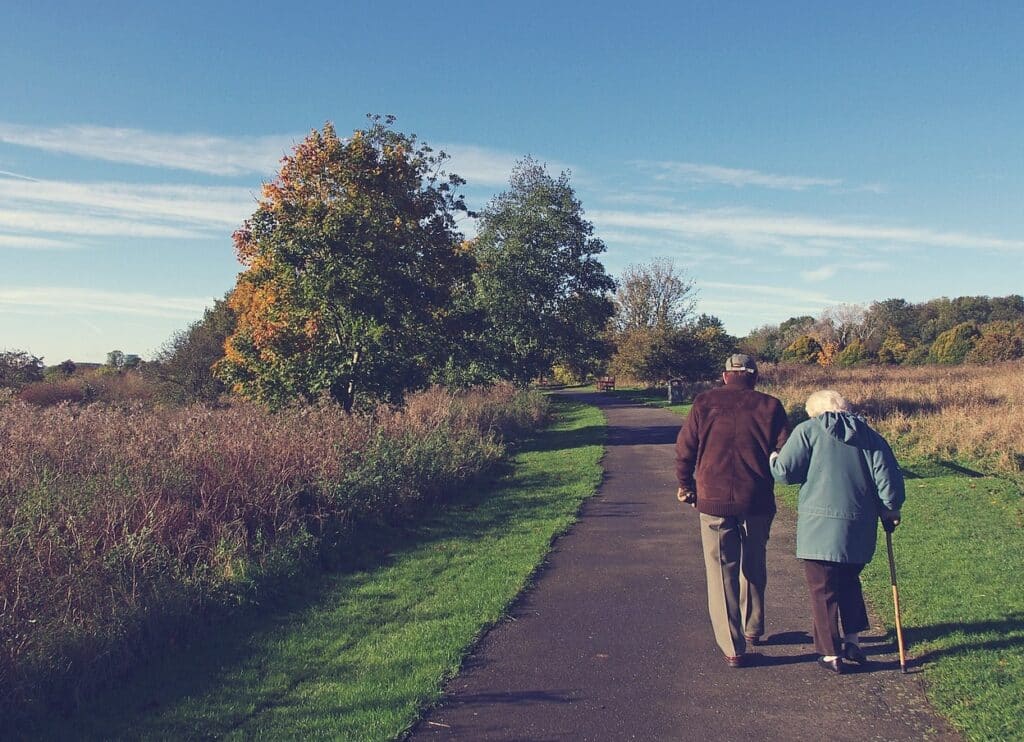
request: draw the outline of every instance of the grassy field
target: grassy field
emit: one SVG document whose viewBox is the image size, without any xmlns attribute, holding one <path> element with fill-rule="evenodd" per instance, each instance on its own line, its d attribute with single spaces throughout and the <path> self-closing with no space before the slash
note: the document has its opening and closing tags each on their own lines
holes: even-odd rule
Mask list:
<svg viewBox="0 0 1024 742">
<path fill-rule="evenodd" d="M 465 653 L 488 626 L 499 620 L 546 554 L 553 538 L 573 522 L 581 502 L 595 491 L 601 477 L 603 417 L 595 408 L 557 401 L 555 425 L 521 447 L 507 475 L 450 506 L 400 530 L 381 533 L 364 545 L 363 568 L 327 575 L 301 585 L 281 604 L 243 615 L 226 631 L 221 627 L 167 659 L 148 667 L 75 717 L 50 721 L 23 732 L 33 739 L 226 738 L 387 740 L 396 737 L 439 697 L 442 681 L 456 673 Z"/>
</svg>

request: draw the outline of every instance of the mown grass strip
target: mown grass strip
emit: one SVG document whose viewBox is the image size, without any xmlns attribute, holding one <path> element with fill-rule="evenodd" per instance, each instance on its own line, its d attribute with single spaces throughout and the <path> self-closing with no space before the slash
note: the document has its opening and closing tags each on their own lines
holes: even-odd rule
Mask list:
<svg viewBox="0 0 1024 742">
<path fill-rule="evenodd" d="M 903 626 L 912 670 L 922 668 L 930 702 L 972 740 L 1024 739 L 1024 588 L 1020 579 L 1024 571 L 1024 500 L 1018 486 L 1006 479 L 965 475 L 961 466 L 944 467 L 937 461 L 907 468 L 907 496 L 903 522 L 893 536 Z M 888 628 L 894 626 L 892 597 L 884 537 L 880 530 L 878 550 L 863 575 L 865 594 Z M 780 498 L 795 510 L 797 487 L 777 487 Z"/>
<path fill-rule="evenodd" d="M 27 732 L 32 738 L 114 739 L 228 738 L 385 740 L 397 737 L 415 721 L 422 709 L 437 701 L 443 681 L 457 672 L 466 651 L 490 625 L 499 620 L 549 550 L 552 538 L 573 523 L 580 505 L 600 484 L 604 433 L 604 417 L 598 409 L 566 401 L 555 401 L 556 421 L 547 431 L 521 446 L 508 473 L 479 491 L 405 529 L 389 533 L 389 551 L 375 564 L 361 571 L 326 575 L 297 588 L 286 606 L 247 615 L 195 643 L 174 657 L 148 668 L 71 719 L 52 720 Z"/>
</svg>

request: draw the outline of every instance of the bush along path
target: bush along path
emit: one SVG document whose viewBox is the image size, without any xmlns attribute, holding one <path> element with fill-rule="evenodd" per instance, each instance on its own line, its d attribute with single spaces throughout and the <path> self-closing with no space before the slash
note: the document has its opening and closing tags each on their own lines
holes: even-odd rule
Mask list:
<svg viewBox="0 0 1024 742">
<path fill-rule="evenodd" d="M 599 484 L 604 427 L 602 414 L 595 408 L 569 402 L 555 403 L 555 423 L 546 431 L 521 445 L 507 473 L 414 523 L 367 538 L 363 567 L 306 580 L 280 605 L 246 613 L 236 621 L 139 672 L 70 719 L 52 719 L 21 732 L 32 739 L 310 739 L 383 740 L 397 738 L 439 697 L 442 681 L 456 672 L 466 651 L 488 627 L 498 621 L 546 555 L 553 537 L 573 523 L 581 503 Z"/>
<path fill-rule="evenodd" d="M 558 540 L 538 583 L 517 603 L 509 619 L 490 632 L 465 663 L 464 671 L 447 685 L 445 700 L 414 729 L 413 739 L 516 740 L 798 740 L 959 739 L 926 703 L 918 674 L 900 675 L 894 643 L 879 624 L 866 636 L 865 648 L 873 662 L 865 671 L 833 677 L 815 665 L 803 571 L 794 556 L 794 516 L 785 507 L 776 520 L 769 547 L 766 645 L 755 648 L 752 667 L 728 668 L 715 644 L 707 614 L 702 553 L 696 512 L 675 500 L 673 443 L 681 421 L 678 415 L 613 395 L 587 394 L 577 397 L 601 405 L 608 422 L 605 480 L 598 495 L 585 503 L 578 522 L 566 536 Z"/>
</svg>

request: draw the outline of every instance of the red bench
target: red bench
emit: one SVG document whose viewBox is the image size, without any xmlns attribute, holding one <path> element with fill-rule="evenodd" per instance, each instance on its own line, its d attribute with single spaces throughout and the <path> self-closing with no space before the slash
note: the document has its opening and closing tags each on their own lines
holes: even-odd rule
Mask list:
<svg viewBox="0 0 1024 742">
<path fill-rule="evenodd" d="M 600 378 L 596 383 L 597 391 L 607 391 L 615 389 L 615 376 L 608 376 Z"/>
</svg>

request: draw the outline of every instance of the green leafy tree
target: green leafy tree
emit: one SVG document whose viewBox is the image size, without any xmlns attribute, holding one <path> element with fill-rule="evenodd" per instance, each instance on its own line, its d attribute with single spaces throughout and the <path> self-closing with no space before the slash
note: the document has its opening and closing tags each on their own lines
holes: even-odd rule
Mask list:
<svg viewBox="0 0 1024 742">
<path fill-rule="evenodd" d="M 980 336 L 977 327 L 974 323 L 966 322 L 957 325 L 941 333 L 931 345 L 929 353 L 929 360 L 934 363 L 947 364 L 955 364 L 962 363 L 973 348 L 976 340 Z"/>
<path fill-rule="evenodd" d="M 490 202 L 483 211 L 474 251 L 479 266 L 474 277 L 477 305 L 485 319 L 480 348 L 496 375 L 521 384 L 549 372 L 555 363 L 574 368 L 607 352 L 602 333 L 614 310 L 609 294 L 616 286 L 596 256 L 605 251 L 604 243 L 593 236 L 593 226 L 587 219 L 565 172 L 555 179 L 537 162 L 529 158 L 518 162 L 511 176 L 509 189 Z"/>
<path fill-rule="evenodd" d="M 406 391 L 425 385 L 434 370 L 444 365 L 451 352 L 453 295 L 469 280 L 474 262 L 455 228 L 455 214 L 466 209 L 456 190 L 464 181 L 441 170 L 446 156 L 393 129 L 393 118 L 372 117 L 370 126 L 341 141 L 330 124 L 312 133 L 285 159 L 276 181 L 265 185 L 258 209 L 233 236 L 243 270 L 228 302 L 238 321 L 225 346 L 226 355 L 216 370 L 239 394 L 276 406 L 297 397 L 312 400 L 326 393 L 351 410 L 357 391 L 372 397 L 398 402 Z"/>
<path fill-rule="evenodd" d="M 878 349 L 877 357 L 880 363 L 891 365 L 899 365 L 904 363 L 910 351 L 910 347 L 895 327 L 890 327 Z"/>
<path fill-rule="evenodd" d="M 782 360 L 790 362 L 806 364 L 816 364 L 822 349 L 820 344 L 812 337 L 808 335 L 801 335 L 785 348 L 782 354 Z"/>
<path fill-rule="evenodd" d="M 0 352 L 0 388 L 19 388 L 26 384 L 42 380 L 44 376 L 44 365 L 42 359 L 24 351 L 12 350 Z"/>
<path fill-rule="evenodd" d="M 781 334 L 777 325 L 766 324 L 749 332 L 746 336 L 738 340 L 738 347 L 740 351 L 754 356 L 760 360 L 774 363 L 780 361 L 784 346 L 780 346 Z"/>
<path fill-rule="evenodd" d="M 222 300 L 216 300 L 213 307 L 206 309 L 202 318 L 176 334 L 160 349 L 153 361 L 145 367 L 146 373 L 158 381 L 163 398 L 181 404 L 196 402 L 214 404 L 227 390 L 226 384 L 214 374 L 213 367 L 224 355 L 224 343 L 235 330 L 236 317 L 227 300 L 229 294 Z"/>
<path fill-rule="evenodd" d="M 834 364 L 839 367 L 851 367 L 865 364 L 870 361 L 870 355 L 864 343 L 858 338 L 853 338 L 835 357 Z"/>
</svg>

